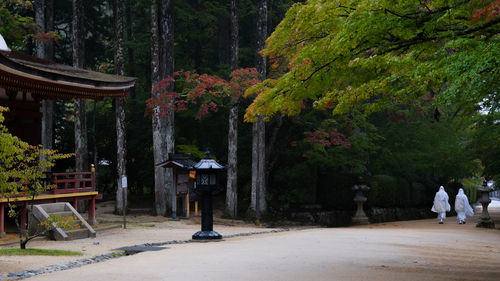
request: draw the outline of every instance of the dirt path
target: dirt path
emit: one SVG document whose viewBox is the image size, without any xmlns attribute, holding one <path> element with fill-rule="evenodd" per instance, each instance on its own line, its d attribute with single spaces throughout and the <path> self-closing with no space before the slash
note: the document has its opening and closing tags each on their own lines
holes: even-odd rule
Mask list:
<svg viewBox="0 0 500 281">
<path fill-rule="evenodd" d="M 155 252 L 146 252 L 80 268 L 34 277 L 33 280 L 229 280 L 406 280 L 500 280 L 500 234 L 499 230 L 477 229 L 469 224 L 464 226 L 453 224 L 437 225 L 435 221 L 425 220 L 416 222 L 406 222 L 365 227 L 313 229 L 232 239 L 220 242 L 173 245 L 164 250 Z"/>
<path fill-rule="evenodd" d="M 487 280 L 500 280 L 500 230 L 476 228 L 473 220 L 464 225 L 458 225 L 454 216 L 443 225 L 437 224 L 436 220 L 406 221 L 345 228 L 313 229 L 226 239 L 222 242 L 170 245 L 164 250 L 156 252 L 146 252 L 83 267 L 34 277 L 29 280 L 252 280 Z M 63 242 L 39 240 L 33 241 L 30 247 L 75 250 L 84 252 L 84 258 L 107 253 L 116 248 L 146 243 L 188 239 L 200 228 L 197 220 L 175 222 L 160 218 L 144 216 L 132 219 L 128 229 L 113 229 L 98 233 L 98 238 Z M 0 257 L 0 275 L 8 273 L 71 261 L 83 257 Z M 214 228 L 224 235 L 260 231 L 265 229 L 216 220 L 227 225 L 216 224 Z M 500 207 L 489 208 L 493 216 L 500 220 Z M 153 218 L 159 221 L 147 222 Z"/>
<path fill-rule="evenodd" d="M 82 252 L 83 256 L 0 256 L 0 275 L 28 270 L 41 268 L 45 266 L 64 263 L 80 259 L 88 258 L 112 252 L 121 247 L 150 243 L 164 242 L 175 240 L 186 240 L 191 239 L 192 234 L 200 230 L 200 218 L 196 217 L 188 220 L 173 221 L 168 218 L 138 213 L 127 217 L 127 229 L 120 228 L 123 217 L 112 215 L 113 202 L 106 202 L 97 206 L 97 216 L 99 221 L 97 237 L 70 241 L 52 241 L 42 238 L 34 240 L 28 243 L 28 248 L 56 249 Z M 273 229 L 262 228 L 236 221 L 216 219 L 214 229 L 224 235 L 255 232 Z M 15 248 L 19 247 L 17 235 L 11 234 L 6 238 L 0 239 L 0 248 Z"/>
</svg>

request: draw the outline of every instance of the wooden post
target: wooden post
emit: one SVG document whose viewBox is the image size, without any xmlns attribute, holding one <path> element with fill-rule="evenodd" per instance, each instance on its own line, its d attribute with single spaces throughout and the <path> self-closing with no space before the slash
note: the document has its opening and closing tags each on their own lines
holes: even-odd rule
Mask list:
<svg viewBox="0 0 500 281">
<path fill-rule="evenodd" d="M 27 227 L 27 210 L 27 205 L 25 202 L 22 207 L 22 210 L 20 216 L 20 221 L 21 231 L 24 233 L 26 231 Z"/>
<path fill-rule="evenodd" d="M 122 206 L 123 224 L 123 228 L 126 229 L 126 194 L 128 186 L 127 178 L 126 175 L 122 175 L 121 178 L 121 183 L 122 193 L 121 191 L 122 197 Z"/>
<path fill-rule="evenodd" d="M 195 201 L 195 216 L 198 216 L 198 201 Z"/>
<path fill-rule="evenodd" d="M 173 174 L 172 194 L 172 220 L 177 220 L 176 214 L 177 212 L 177 173 L 176 168 L 172 168 Z"/>
<path fill-rule="evenodd" d="M 90 199 L 90 204 L 88 214 L 88 222 L 91 226 L 92 225 L 96 224 L 95 213 L 95 204 L 96 196 L 93 196 L 91 200 Z"/>
<path fill-rule="evenodd" d="M 189 195 L 189 191 L 186 195 L 185 203 L 186 209 L 186 217 L 189 218 L 190 216 L 190 206 Z"/>
<path fill-rule="evenodd" d="M 91 164 L 91 183 L 92 191 L 95 191 L 96 190 L 95 181 L 95 165 L 93 164 Z"/>
<path fill-rule="evenodd" d="M 6 236 L 5 229 L 5 224 L 4 226 L 5 221 L 4 216 L 5 216 L 4 205 L 5 205 L 4 203 L 0 203 L 0 238 L 2 238 Z"/>
<path fill-rule="evenodd" d="M 73 199 L 73 203 L 72 204 L 74 209 L 77 210 L 78 210 L 78 201 L 76 197 L 74 198 Z"/>
</svg>

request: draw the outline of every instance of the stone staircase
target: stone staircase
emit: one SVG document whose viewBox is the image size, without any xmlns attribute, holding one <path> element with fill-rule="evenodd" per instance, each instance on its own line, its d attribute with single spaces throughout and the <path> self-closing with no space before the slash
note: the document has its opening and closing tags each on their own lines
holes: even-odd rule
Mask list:
<svg viewBox="0 0 500 281">
<path fill-rule="evenodd" d="M 39 223 L 48 219 L 51 214 L 60 217 L 68 217 L 72 216 L 76 218 L 74 222 L 76 227 L 73 229 L 66 229 L 58 227 L 51 231 L 50 238 L 54 240 L 72 240 L 92 237 L 96 237 L 96 232 L 78 212 L 68 203 L 60 202 L 62 203 L 54 203 L 34 205 L 33 207 L 33 211 L 30 218 L 32 220 L 30 232 L 40 231 Z"/>
</svg>

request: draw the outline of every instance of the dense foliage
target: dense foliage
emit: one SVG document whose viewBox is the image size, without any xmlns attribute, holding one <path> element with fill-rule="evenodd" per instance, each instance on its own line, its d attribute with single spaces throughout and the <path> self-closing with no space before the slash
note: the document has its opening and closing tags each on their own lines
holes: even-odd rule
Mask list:
<svg viewBox="0 0 500 281">
<path fill-rule="evenodd" d="M 442 104 L 457 104 L 469 109 L 485 99 L 486 105 L 495 100 L 500 80 L 499 65 L 500 44 L 499 31 L 500 16 L 497 11 L 498 1 L 465 1 L 461 0 L 447 1 L 372 1 L 368 0 L 344 1 L 313 0 L 303 4 L 295 4 L 268 40 L 267 47 L 263 52 L 273 63 L 273 68 L 286 63 L 288 71 L 277 79 L 271 79 L 253 89 L 262 93 L 254 104 L 247 112 L 248 118 L 252 118 L 256 111 L 270 116 L 279 111 L 287 115 L 294 115 L 300 112 L 306 100 L 313 100 L 315 109 L 327 109 L 336 114 L 347 113 L 354 108 L 360 108 L 366 114 L 382 110 L 393 110 L 402 103 L 411 104 L 428 93 Z M 481 16 L 480 9 L 495 10 L 486 16 Z M 491 8 L 484 6 L 491 2 Z"/>
<path fill-rule="evenodd" d="M 449 185 L 451 198 L 457 183 L 463 182 L 468 194 L 472 196 L 478 176 L 498 177 L 499 136 L 498 105 L 500 48 L 499 25 L 499 0 L 482 1 L 476 0 L 393 1 L 349 0 L 269 1 L 269 29 L 272 33 L 262 54 L 269 58 L 269 78 L 245 92 L 245 98 L 237 99 L 250 84 L 232 84 L 229 62 L 229 1 L 218 0 L 202 1 L 174 1 L 175 50 L 175 68 L 188 70 L 176 73 L 175 93 L 164 93 L 161 100 L 146 100 L 151 96 L 149 0 L 130 1 L 126 2 L 126 74 L 139 78 L 127 102 L 127 167 L 129 182 L 130 201 L 149 205 L 153 200 L 141 200 L 153 194 L 153 167 L 151 121 L 145 112 L 147 107 L 160 103 L 168 110 L 176 110 L 176 151 L 201 156 L 201 151 L 210 148 L 220 162 L 226 162 L 228 105 L 236 101 L 250 122 L 258 112 L 267 117 L 267 143 L 268 200 L 271 214 L 285 212 L 305 204 L 319 204 L 328 209 L 353 209 L 351 186 L 361 180 L 360 176 L 373 187 L 368 201 L 371 206 L 388 207 L 428 206 L 438 185 Z M 99 190 L 112 198 L 116 184 L 116 143 L 113 101 L 107 99 L 87 105 L 90 159 L 96 158 Z M 85 4 L 86 43 L 85 54 L 86 68 L 113 73 L 113 7 L 111 1 L 87 0 Z M 249 203 L 252 127 L 240 118 L 238 142 L 238 187 L 241 214 L 245 213 Z M 254 1 L 240 0 L 239 5 L 240 42 L 239 65 L 243 68 L 254 68 L 256 7 Z M 54 9 L 55 30 L 59 43 L 54 47 L 57 62 L 71 64 L 71 1 L 63 0 Z M 64 152 L 73 152 L 73 115 L 71 102 L 60 102 L 57 107 L 56 148 Z M 0 23 L 0 31 L 10 45 L 34 54 L 32 37 Z M 0 21 L 6 14 L 26 17 L 17 19 L 17 28 L 30 26 L 32 12 L 17 5 L 28 1 L 6 1 L 18 6 L 0 4 Z M 155 90 L 160 91 L 175 80 L 168 79 L 161 82 Z M 253 81 L 252 73 L 240 74 L 241 81 Z M 72 169 L 69 161 L 56 169 Z"/>
<path fill-rule="evenodd" d="M 314 0 L 293 5 L 267 42 L 267 48 L 261 53 L 269 58 L 271 65 L 279 74 L 251 88 L 246 94 L 259 94 L 244 116 L 249 120 L 254 120 L 256 114 L 296 116 L 308 116 L 310 110 L 330 111 L 334 116 L 325 117 L 307 137 L 316 146 L 314 160 L 328 159 L 327 163 L 321 162 L 320 167 L 336 164 L 349 170 L 347 174 L 368 176 L 374 186 L 372 204 L 384 206 L 407 206 L 411 203 L 426 204 L 437 186 L 477 175 L 480 168 L 475 160 L 479 157 L 482 161 L 485 176 L 495 177 L 495 145 L 498 141 L 498 105 L 500 49 L 500 1 L 344 1 Z M 346 162 L 339 152 L 348 151 Z M 423 192 L 413 192 L 415 185 Z M 486 116 L 478 117 L 481 108 Z M 342 138 L 334 140 L 332 133 Z M 397 198 L 398 194 L 408 199 Z"/>
</svg>

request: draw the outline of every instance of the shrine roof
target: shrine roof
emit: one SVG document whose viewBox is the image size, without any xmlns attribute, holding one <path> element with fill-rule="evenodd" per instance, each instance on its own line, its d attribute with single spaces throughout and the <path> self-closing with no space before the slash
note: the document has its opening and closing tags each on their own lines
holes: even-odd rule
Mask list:
<svg viewBox="0 0 500 281">
<path fill-rule="evenodd" d="M 51 96 L 51 98 L 89 98 L 118 97 L 126 95 L 125 90 L 134 86 L 136 78 L 102 73 L 61 64 L 31 56 L 22 53 L 2 50 L 0 53 L 0 74 L 11 79 L 4 78 L 0 83 L 0 87 L 4 86 L 8 88 L 19 89 L 26 87 L 26 90 L 44 96 Z M 34 81 L 41 86 L 33 85 Z"/>
<path fill-rule="evenodd" d="M 169 154 L 168 158 L 166 161 L 156 164 L 156 166 L 160 166 L 166 168 L 178 168 L 191 170 L 194 168 L 193 167 L 198 163 L 191 159 L 190 155 L 180 154 Z"/>
</svg>

